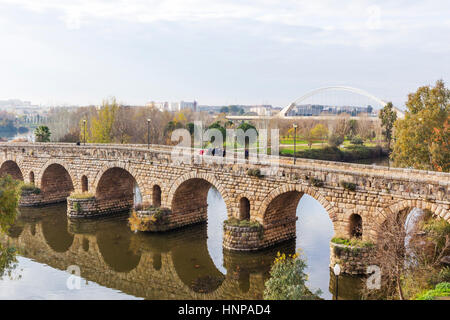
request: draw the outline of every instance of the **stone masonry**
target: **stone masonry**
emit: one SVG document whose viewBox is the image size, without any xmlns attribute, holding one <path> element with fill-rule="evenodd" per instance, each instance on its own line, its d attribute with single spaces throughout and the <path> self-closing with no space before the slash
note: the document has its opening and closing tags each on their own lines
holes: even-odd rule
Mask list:
<svg viewBox="0 0 450 320">
<path fill-rule="evenodd" d="M 246 249 L 244 239 L 228 239 L 232 242 L 239 243 L 238 250 L 256 250 L 295 237 L 296 208 L 299 200 L 305 194 L 312 196 L 326 209 L 333 224 L 336 237 L 349 238 L 352 234 L 352 222 L 356 215 L 362 222 L 362 239 L 372 241 L 376 239 L 375 226 L 383 221 L 387 215 L 394 214 L 406 209 L 415 207 L 430 210 L 436 217 L 450 221 L 450 201 L 448 197 L 450 182 L 450 174 L 417 170 L 380 167 L 367 165 L 300 159 L 293 165 L 290 159 L 281 158 L 278 170 L 275 175 L 257 177 L 247 174 L 248 169 L 260 169 L 263 173 L 270 169 L 269 164 L 235 163 L 215 163 L 213 157 L 194 155 L 186 158 L 192 163 L 173 161 L 171 147 L 154 145 L 149 148 L 137 145 L 110 145 L 92 144 L 77 146 L 73 144 L 35 143 L 0 143 L 0 174 L 9 174 L 26 182 L 33 183 L 42 190 L 42 203 L 64 201 L 72 191 L 78 192 L 87 191 L 93 195 L 99 212 L 103 214 L 131 208 L 133 203 L 134 185 L 138 186 L 144 201 L 150 204 L 157 198 L 161 202 L 154 205 L 170 209 L 173 221 L 199 222 L 205 220 L 206 195 L 212 185 L 221 193 L 227 208 L 229 218 L 240 218 L 240 203 L 247 203 L 243 198 L 248 199 L 250 206 L 250 220 L 260 223 L 263 228 L 262 239 L 254 240 Z M 183 219 L 183 214 L 194 215 L 198 213 L 198 219 Z M 342 182 L 356 186 L 354 191 L 342 187 Z M 193 158 L 200 158 L 203 163 L 195 163 Z M 158 189 L 158 197 L 153 197 L 153 191 Z M 239 231 L 233 235 L 239 237 Z"/>
</svg>

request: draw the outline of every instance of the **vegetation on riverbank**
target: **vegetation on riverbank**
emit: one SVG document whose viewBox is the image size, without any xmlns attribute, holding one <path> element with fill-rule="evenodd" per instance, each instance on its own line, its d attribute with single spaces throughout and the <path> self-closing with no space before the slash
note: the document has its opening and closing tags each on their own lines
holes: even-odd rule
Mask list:
<svg viewBox="0 0 450 320">
<path fill-rule="evenodd" d="M 404 119 L 400 119 L 395 122 L 394 131 L 394 143 L 392 157 L 395 166 L 404 167 L 412 167 L 417 169 L 450 172 L 450 89 L 446 88 L 443 81 L 441 80 L 436 82 L 435 87 L 425 86 L 421 87 L 414 93 L 410 94 L 406 103 L 407 109 Z"/>
<path fill-rule="evenodd" d="M 437 284 L 435 288 L 431 290 L 429 290 L 417 296 L 418 297 L 414 300 L 435 300 L 436 298 L 443 297 L 449 297 L 450 295 L 450 283 L 448 282 L 444 282 Z"/>
<path fill-rule="evenodd" d="M 371 260 L 376 261 L 383 271 L 381 281 L 381 290 L 372 291 L 366 290 L 362 296 L 373 299 L 414 299 L 442 282 L 450 282 L 450 269 L 448 265 L 450 256 L 450 224 L 446 221 L 432 216 L 431 212 L 426 212 L 407 234 L 405 227 L 405 217 L 387 216 L 385 221 L 379 225 L 376 231 L 379 236 L 376 245 L 376 250 L 372 251 Z"/>
<path fill-rule="evenodd" d="M 341 148 L 328 146 L 322 148 L 301 150 L 296 152 L 296 157 L 301 158 L 314 159 L 318 160 L 339 161 L 349 162 L 354 161 L 366 159 L 373 159 L 382 157 L 387 155 L 380 146 L 370 147 L 362 145 L 352 145 L 345 148 Z M 293 156 L 292 150 L 286 149 L 281 149 L 279 153 L 283 156 Z"/>
<path fill-rule="evenodd" d="M 20 187 L 20 182 L 11 178 L 10 176 L 0 178 L 0 233 L 6 233 L 16 220 L 17 210 L 21 192 Z M 0 244 L 0 279 L 5 274 L 10 275 L 12 270 L 16 267 L 16 250 L 14 247 L 6 246 Z"/>
<path fill-rule="evenodd" d="M 307 265 L 304 259 L 302 259 L 298 253 L 292 255 L 280 254 L 279 251 L 270 271 L 270 278 L 265 282 L 264 299 L 269 300 L 320 300 L 321 291 L 319 290 L 311 292 L 306 285 L 308 279 L 308 275 L 305 272 Z"/>
</svg>

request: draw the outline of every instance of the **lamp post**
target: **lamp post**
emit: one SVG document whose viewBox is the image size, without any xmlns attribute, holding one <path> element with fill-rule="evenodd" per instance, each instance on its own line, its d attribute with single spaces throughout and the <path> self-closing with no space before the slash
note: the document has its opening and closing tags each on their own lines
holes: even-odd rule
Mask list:
<svg viewBox="0 0 450 320">
<path fill-rule="evenodd" d="M 148 150 L 150 147 L 150 124 L 151 120 L 149 117 L 147 120 L 147 127 L 148 139 L 147 138 L 148 142 L 147 140 Z"/>
<path fill-rule="evenodd" d="M 333 271 L 335 275 L 335 300 L 338 300 L 338 277 L 341 271 L 340 265 L 339 264 L 335 264 Z"/>
<path fill-rule="evenodd" d="M 86 145 L 86 121 L 85 119 L 83 120 L 84 132 L 83 138 L 84 142 L 84 145 Z"/>
<path fill-rule="evenodd" d="M 293 152 L 294 158 L 294 166 L 296 163 L 296 138 L 297 128 L 297 124 L 293 124 L 294 132 L 294 154 Z"/>
</svg>

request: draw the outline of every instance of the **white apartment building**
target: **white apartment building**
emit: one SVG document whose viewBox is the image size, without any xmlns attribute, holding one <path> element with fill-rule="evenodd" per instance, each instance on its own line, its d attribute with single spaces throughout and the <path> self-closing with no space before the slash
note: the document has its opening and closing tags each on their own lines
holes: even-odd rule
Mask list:
<svg viewBox="0 0 450 320">
<path fill-rule="evenodd" d="M 271 106 L 262 105 L 260 106 L 254 106 L 250 108 L 250 112 L 254 112 L 255 113 L 259 116 L 271 116 L 272 114 L 272 110 Z"/>
<path fill-rule="evenodd" d="M 196 101 L 190 102 L 183 101 L 177 102 L 156 102 L 152 101 L 148 103 L 147 102 L 147 106 L 153 106 L 157 108 L 159 110 L 163 112 L 163 111 L 176 112 L 186 109 L 190 109 L 194 111 L 197 111 L 197 103 Z"/>
</svg>

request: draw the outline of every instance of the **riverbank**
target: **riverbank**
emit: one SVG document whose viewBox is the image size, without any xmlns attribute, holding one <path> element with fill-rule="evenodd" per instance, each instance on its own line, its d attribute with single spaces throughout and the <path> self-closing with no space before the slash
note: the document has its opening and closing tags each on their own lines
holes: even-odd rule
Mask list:
<svg viewBox="0 0 450 320">
<path fill-rule="evenodd" d="M 359 160 L 376 159 L 387 157 L 388 153 L 382 148 L 380 146 L 370 147 L 362 145 L 356 145 L 354 146 L 349 146 L 345 148 L 341 149 L 340 148 L 327 146 L 322 148 L 300 150 L 295 153 L 297 158 L 303 158 L 321 160 L 335 161 L 346 162 L 354 162 Z M 293 157 L 293 153 L 292 150 L 284 150 L 280 150 L 280 155 L 289 157 Z"/>
</svg>

